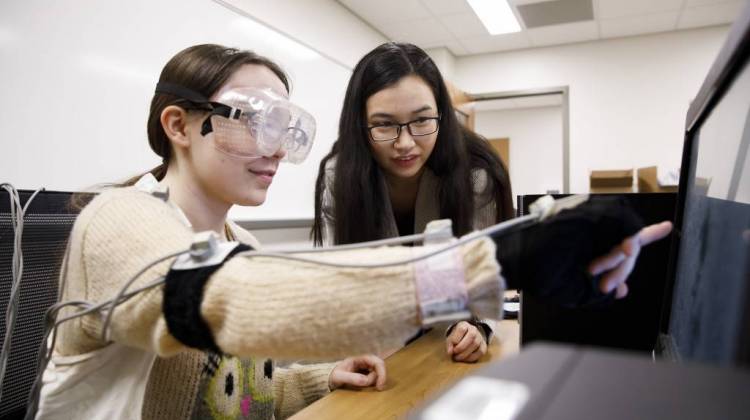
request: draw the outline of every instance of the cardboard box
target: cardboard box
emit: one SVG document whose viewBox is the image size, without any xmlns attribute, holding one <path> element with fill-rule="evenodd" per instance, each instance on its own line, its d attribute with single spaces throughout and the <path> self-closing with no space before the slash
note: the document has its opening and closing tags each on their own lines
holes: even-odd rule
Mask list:
<svg viewBox="0 0 750 420">
<path fill-rule="evenodd" d="M 595 170 L 590 172 L 590 193 L 628 193 L 633 192 L 633 169 L 628 169 L 626 170 Z"/>
<path fill-rule="evenodd" d="M 671 177 L 667 180 L 662 179 L 665 177 L 659 177 L 658 169 L 656 166 L 637 168 L 638 192 L 678 192 L 678 180 L 673 177 Z"/>
</svg>

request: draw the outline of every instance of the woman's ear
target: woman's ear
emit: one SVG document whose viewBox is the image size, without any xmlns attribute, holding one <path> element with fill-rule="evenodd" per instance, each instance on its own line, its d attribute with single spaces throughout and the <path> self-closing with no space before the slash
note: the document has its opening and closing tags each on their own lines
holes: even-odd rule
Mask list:
<svg viewBox="0 0 750 420">
<path fill-rule="evenodd" d="M 171 105 L 164 108 L 160 116 L 160 121 L 163 129 L 166 135 L 175 147 L 189 147 L 190 143 L 187 133 L 187 127 L 188 123 L 187 112 L 183 108 L 173 105 Z"/>
</svg>

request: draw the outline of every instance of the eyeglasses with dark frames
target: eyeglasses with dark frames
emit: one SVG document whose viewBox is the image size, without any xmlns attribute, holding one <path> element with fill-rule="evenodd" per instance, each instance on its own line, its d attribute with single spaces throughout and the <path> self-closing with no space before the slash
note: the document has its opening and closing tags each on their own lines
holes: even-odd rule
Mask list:
<svg viewBox="0 0 750 420">
<path fill-rule="evenodd" d="M 373 142 L 384 142 L 396 140 L 400 136 L 402 127 L 406 126 L 408 131 L 411 136 L 416 137 L 429 135 L 438 132 L 440 116 L 435 117 L 420 117 L 414 120 L 402 124 L 398 123 L 377 123 L 367 127 L 369 132 L 370 137 Z"/>
</svg>

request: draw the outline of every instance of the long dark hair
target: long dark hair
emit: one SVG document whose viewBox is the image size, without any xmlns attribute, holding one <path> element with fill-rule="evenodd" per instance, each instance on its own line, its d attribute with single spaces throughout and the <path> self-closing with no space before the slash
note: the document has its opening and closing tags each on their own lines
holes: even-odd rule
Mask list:
<svg viewBox="0 0 750 420">
<path fill-rule="evenodd" d="M 381 186 L 383 175 L 369 148 L 369 139 L 366 129 L 366 100 L 379 91 L 395 84 L 405 76 L 417 75 L 430 86 L 441 116 L 436 144 L 425 165 L 440 179 L 438 197 L 440 218 L 452 218 L 454 234 L 462 235 L 472 230 L 475 203 L 472 184 L 472 169 L 484 169 L 488 175 L 488 182 L 481 200 L 495 201 L 497 222 L 512 217 L 509 176 L 506 169 L 484 139 L 462 126 L 457 120 L 447 88 L 437 67 L 430 57 L 420 48 L 411 44 L 390 42 L 381 45 L 362 58 L 356 66 L 350 79 L 344 100 L 339 125 L 339 135 L 330 152 L 320 163 L 315 191 L 315 218 L 311 234 L 315 244 L 320 245 L 323 239 L 322 197 L 325 187 L 326 163 L 337 156 L 332 189 L 335 215 L 335 233 L 332 239 L 334 244 L 344 244 L 383 238 L 386 234 L 382 216 L 385 212 L 388 196 L 384 196 Z"/>
</svg>

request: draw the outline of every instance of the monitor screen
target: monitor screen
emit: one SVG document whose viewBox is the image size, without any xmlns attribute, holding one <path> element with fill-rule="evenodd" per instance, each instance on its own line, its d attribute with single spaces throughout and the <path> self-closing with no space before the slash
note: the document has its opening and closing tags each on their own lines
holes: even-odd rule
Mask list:
<svg viewBox="0 0 750 420">
<path fill-rule="evenodd" d="M 750 67 L 747 63 L 747 31 L 745 27 L 743 48 L 739 48 L 739 60 L 728 61 L 719 78 L 708 85 L 713 91 L 709 100 L 704 94 L 705 105 L 693 104 L 701 107 L 692 124 L 689 116 L 681 176 L 685 178 L 681 185 L 678 209 L 682 214 L 678 216 L 675 247 L 672 254 L 673 282 L 667 316 L 662 320 L 664 350 L 676 359 L 729 365 L 736 364 L 750 364 L 748 348 L 750 340 L 750 235 Z"/>
</svg>

